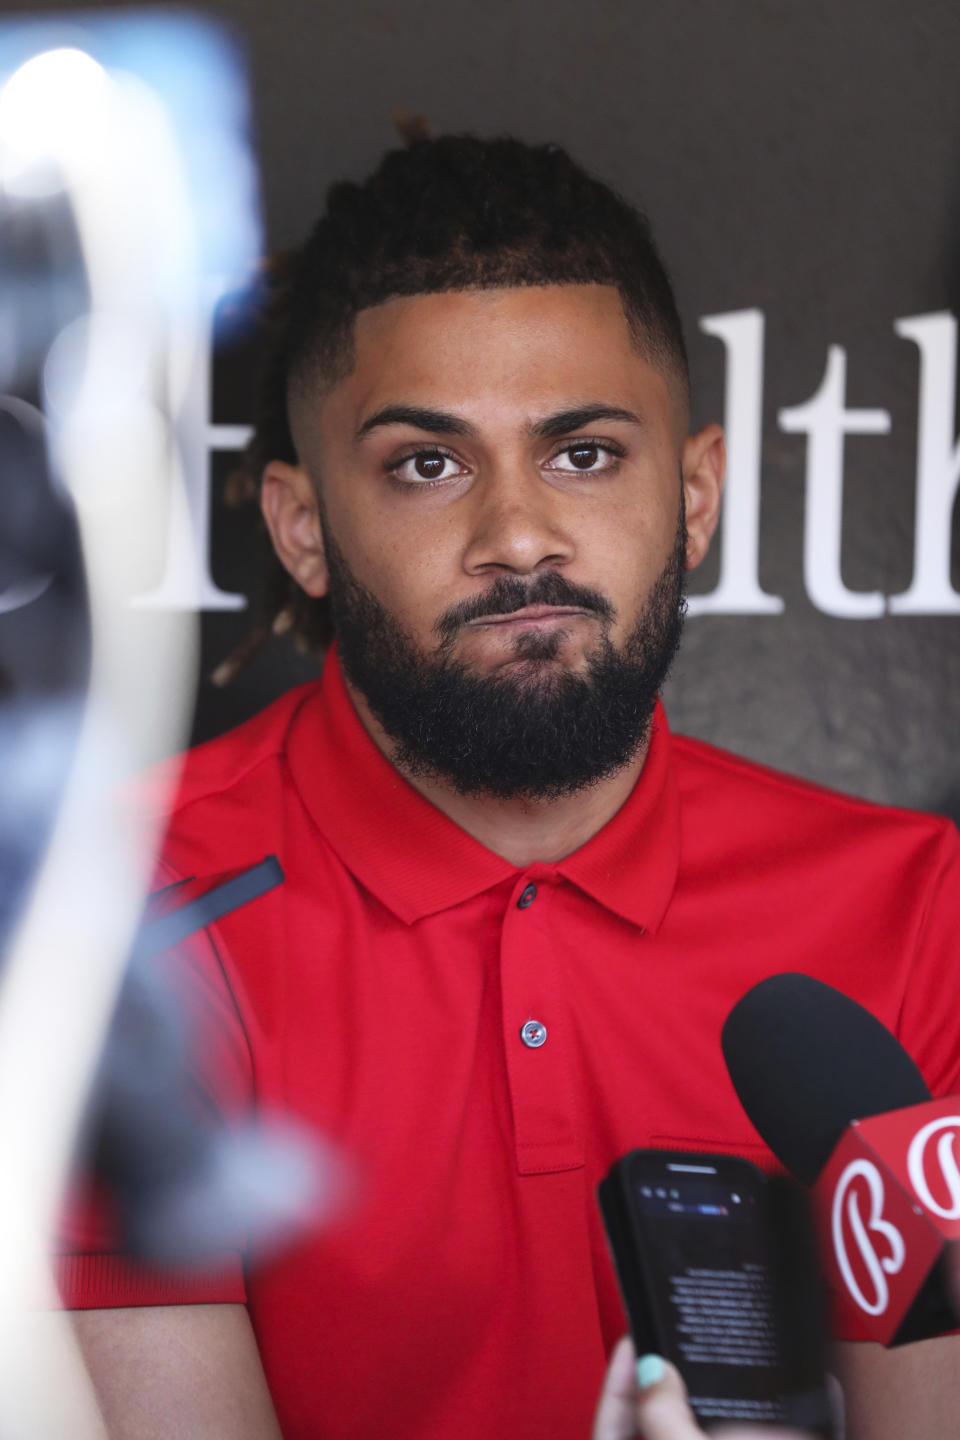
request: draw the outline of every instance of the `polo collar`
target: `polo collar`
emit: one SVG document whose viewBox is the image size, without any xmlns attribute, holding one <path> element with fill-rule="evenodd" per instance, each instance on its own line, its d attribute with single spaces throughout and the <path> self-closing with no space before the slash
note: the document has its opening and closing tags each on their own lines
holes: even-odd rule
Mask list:
<svg viewBox="0 0 960 1440">
<path fill-rule="evenodd" d="M 407 924 L 452 907 L 524 872 L 478 842 L 418 793 L 382 754 L 364 729 L 346 689 L 334 647 L 326 658 L 321 682 L 296 713 L 288 737 L 286 754 L 296 788 L 312 819 L 355 878 Z M 679 856 L 679 805 L 666 718 L 658 702 L 647 756 L 640 778 L 622 809 L 588 842 L 558 864 L 536 867 L 541 874 L 556 872 L 611 910 L 642 929 L 657 930 L 675 885 Z"/>
</svg>

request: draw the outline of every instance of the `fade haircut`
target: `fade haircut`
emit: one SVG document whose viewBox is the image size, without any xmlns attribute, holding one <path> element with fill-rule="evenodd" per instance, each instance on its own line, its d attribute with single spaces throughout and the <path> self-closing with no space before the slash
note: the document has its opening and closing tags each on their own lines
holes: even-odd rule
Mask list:
<svg viewBox="0 0 960 1440">
<path fill-rule="evenodd" d="M 688 393 L 688 366 L 682 327 L 671 286 L 645 217 L 607 185 L 585 173 L 558 144 L 532 146 L 512 138 L 480 139 L 469 135 L 416 139 L 408 147 L 388 152 L 365 183 L 341 182 L 330 188 L 324 213 L 299 252 L 278 270 L 269 316 L 271 338 L 245 470 L 257 481 L 269 460 L 298 461 L 289 418 L 291 396 L 318 395 L 351 373 L 355 323 L 357 313 L 395 297 L 480 288 L 600 283 L 614 286 L 619 292 L 635 347 Z M 273 630 L 290 629 L 302 649 L 321 649 L 331 636 L 327 603 L 307 596 L 271 553 L 265 578 L 264 619 L 217 677 L 228 679 Z"/>
</svg>

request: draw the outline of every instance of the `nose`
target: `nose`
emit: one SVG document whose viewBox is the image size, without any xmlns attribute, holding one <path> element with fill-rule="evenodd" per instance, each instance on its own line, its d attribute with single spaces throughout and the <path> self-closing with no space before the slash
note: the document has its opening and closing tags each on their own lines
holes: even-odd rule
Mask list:
<svg viewBox="0 0 960 1440">
<path fill-rule="evenodd" d="M 536 471 L 519 464 L 489 472 L 474 490 L 474 508 L 469 536 L 464 554 L 464 567 L 468 574 L 501 573 L 528 574 L 544 568 L 560 568 L 573 559 L 575 549 L 562 496 Z"/>
</svg>

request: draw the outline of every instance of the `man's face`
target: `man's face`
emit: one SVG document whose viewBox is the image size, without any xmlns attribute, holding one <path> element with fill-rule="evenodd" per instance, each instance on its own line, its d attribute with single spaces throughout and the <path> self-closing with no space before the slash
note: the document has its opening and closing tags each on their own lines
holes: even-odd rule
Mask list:
<svg viewBox="0 0 960 1440">
<path fill-rule="evenodd" d="M 389 692 L 397 688 L 396 659 L 417 691 L 439 679 L 443 696 L 433 730 L 456 729 L 461 708 L 476 743 L 478 708 L 488 698 L 485 730 L 507 706 L 532 745 L 556 730 L 557 707 L 583 730 L 584 695 L 601 684 L 618 688 L 617 665 L 644 667 L 645 697 L 627 698 L 624 722 L 631 733 L 600 766 L 607 771 L 625 764 L 642 739 L 652 702 L 646 692 L 660 683 L 676 642 L 680 573 L 704 553 L 713 524 L 723 462 L 719 431 L 686 440 L 684 404 L 679 385 L 638 354 L 614 288 L 577 285 L 444 293 L 397 299 L 359 314 L 355 332 L 355 363 L 349 376 L 322 397 L 299 397 L 292 418 L 302 467 L 268 466 L 264 506 L 281 558 L 311 594 L 330 592 L 345 671 L 399 747 L 399 759 L 413 769 L 425 735 L 422 717 L 414 723 L 418 738 L 391 731 Z M 493 789 L 474 774 L 457 776 L 427 755 L 421 768 L 434 768 L 463 789 Z M 599 742 L 610 725 L 611 696 L 604 691 L 593 725 Z M 703 457 L 712 455 L 712 502 L 704 501 Z M 682 526 L 681 468 L 692 522 L 689 540 Z M 553 785 L 554 794 L 603 777 L 589 774 Z M 407 696 L 392 721 L 403 726 L 410 717 Z M 513 784 L 514 793 L 538 793 L 533 781 Z M 495 743 L 500 756 L 511 749 L 508 733 Z M 450 690 L 451 675 L 467 685 Z"/>
</svg>

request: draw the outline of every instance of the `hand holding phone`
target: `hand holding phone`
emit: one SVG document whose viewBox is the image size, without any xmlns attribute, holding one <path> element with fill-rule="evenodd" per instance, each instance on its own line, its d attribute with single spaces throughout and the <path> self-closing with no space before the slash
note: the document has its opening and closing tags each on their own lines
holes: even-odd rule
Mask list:
<svg viewBox="0 0 960 1440">
<path fill-rule="evenodd" d="M 684 1377 L 699 1425 L 733 1421 L 801 1425 L 823 1436 L 832 1434 L 825 1376 L 826 1345 L 815 1258 L 797 1194 L 769 1182 L 755 1166 L 737 1157 L 636 1149 L 616 1164 L 599 1187 L 599 1200 L 638 1354 L 656 1353 L 672 1361 Z"/>
<path fill-rule="evenodd" d="M 635 1366 L 636 1356 L 632 1340 L 626 1335 L 613 1352 L 596 1412 L 591 1440 L 632 1440 L 639 1434 L 646 1440 L 705 1440 L 706 1433 L 698 1426 L 691 1410 L 682 1377 L 669 1362 L 660 1362 L 662 1374 L 642 1389 L 638 1386 Z M 723 1428 L 724 1440 L 816 1440 L 812 1433 L 750 1424 Z"/>
</svg>

